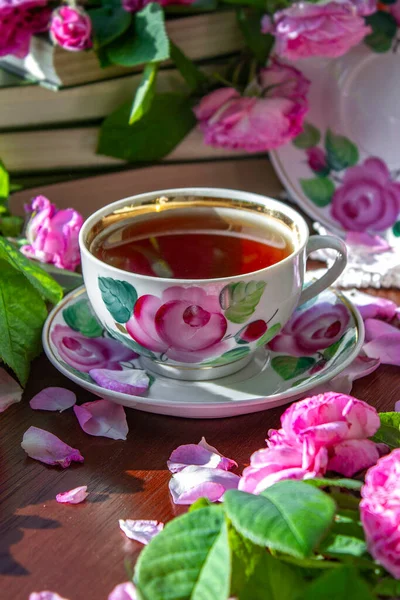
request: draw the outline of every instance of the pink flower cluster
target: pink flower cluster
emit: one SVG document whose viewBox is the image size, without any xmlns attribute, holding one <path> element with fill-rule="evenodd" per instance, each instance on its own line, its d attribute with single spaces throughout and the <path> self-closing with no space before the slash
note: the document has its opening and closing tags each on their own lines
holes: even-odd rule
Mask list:
<svg viewBox="0 0 400 600">
<path fill-rule="evenodd" d="M 266 151 L 284 144 L 301 133 L 304 119 L 308 109 L 307 94 L 310 83 L 297 69 L 276 60 L 267 68 L 261 69 L 256 80 L 250 84 L 243 96 L 233 87 L 217 89 L 204 97 L 194 109 L 200 128 L 204 132 L 204 142 L 212 146 L 235 149 L 243 149 L 250 153 Z"/>
<path fill-rule="evenodd" d="M 360 504 L 361 519 L 365 533 L 369 551 L 376 560 L 383 565 L 394 578 L 400 579 L 400 531 L 399 527 L 400 517 L 400 449 L 396 449 L 387 456 L 381 458 L 375 466 L 368 471 L 365 480 L 365 484 L 361 490 L 362 500 Z"/>
<path fill-rule="evenodd" d="M 295 403 L 284 412 L 281 418 L 281 429 L 269 431 L 268 447 L 252 454 L 250 466 L 245 469 L 238 488 L 251 493 L 258 494 L 278 481 L 285 479 L 304 479 L 322 476 L 329 470 L 350 477 L 359 471 L 370 467 L 376 463 L 381 453 L 387 450 L 366 438 L 375 434 L 380 425 L 380 420 L 376 410 L 364 402 L 347 395 L 328 392 Z"/>
<path fill-rule="evenodd" d="M 372 0 L 346 0 L 342 2 L 329 2 L 325 4 L 316 4 L 309 2 L 298 2 L 288 8 L 275 13 L 272 20 L 269 16 L 264 17 L 262 24 L 262 32 L 271 33 L 276 36 L 275 53 L 290 60 L 317 56 L 337 57 L 344 54 L 352 47 L 360 43 L 367 34 L 371 32 L 371 28 L 365 24 L 363 16 L 370 14 L 376 10 L 376 2 Z"/>
<path fill-rule="evenodd" d="M 62 6 L 53 12 L 50 27 L 50 34 L 53 42 L 68 51 L 79 51 L 92 47 L 91 37 L 92 25 L 89 15 L 82 9 L 69 6 Z"/>
<path fill-rule="evenodd" d="M 29 243 L 21 248 L 21 252 L 29 258 L 35 259 L 41 262 L 53 264 L 57 267 L 73 271 L 80 264 L 80 257 L 78 241 L 79 232 L 83 222 L 83 217 L 76 211 L 72 209 L 59 210 L 45 196 L 37 196 L 26 208 L 27 212 L 32 214 L 26 229 L 26 237 Z"/>
<path fill-rule="evenodd" d="M 47 7 L 48 0 L 0 0 L 0 57 L 5 55 L 12 54 L 20 58 L 24 57 L 28 54 L 31 39 L 34 34 L 47 30 L 51 13 L 51 9 Z"/>
</svg>

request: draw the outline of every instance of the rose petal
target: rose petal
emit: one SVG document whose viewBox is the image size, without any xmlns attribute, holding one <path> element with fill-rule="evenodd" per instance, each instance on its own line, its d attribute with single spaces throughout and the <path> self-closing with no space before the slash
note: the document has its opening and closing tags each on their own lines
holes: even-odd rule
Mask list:
<svg viewBox="0 0 400 600">
<path fill-rule="evenodd" d="M 135 587 L 132 582 L 128 582 L 117 585 L 108 596 L 108 600 L 137 600 L 137 596 Z"/>
<path fill-rule="evenodd" d="M 18 403 L 21 399 L 23 390 L 20 386 L 4 369 L 0 369 L 0 413 L 6 410 L 10 406 L 15 403 Z"/>
<path fill-rule="evenodd" d="M 60 413 L 76 404 L 76 395 L 71 391 L 65 388 L 59 387 L 49 387 L 42 390 L 30 400 L 30 405 L 32 409 L 38 410 L 59 411 Z"/>
<path fill-rule="evenodd" d="M 355 304 L 363 319 L 374 318 L 388 319 L 389 320 L 393 318 L 396 314 L 397 307 L 394 302 L 385 298 L 375 297 L 355 289 L 344 293 Z"/>
<path fill-rule="evenodd" d="M 34 459 L 50 465 L 59 465 L 64 468 L 68 468 L 72 461 L 81 462 L 85 460 L 78 450 L 66 444 L 55 435 L 45 430 L 32 426 L 24 433 L 21 446 L 28 455 Z"/>
<path fill-rule="evenodd" d="M 388 251 L 391 247 L 390 246 L 385 239 L 377 235 L 371 235 L 365 232 L 357 232 L 349 231 L 346 235 L 345 241 L 348 246 L 362 246 L 366 249 L 367 253 L 372 253 L 374 254 Z"/>
<path fill-rule="evenodd" d="M 400 366 L 400 330 L 396 330 L 396 333 L 386 334 L 374 339 L 363 346 L 363 351 L 368 357 L 380 359 L 383 364 L 388 364 Z"/>
<path fill-rule="evenodd" d="M 371 358 L 359 355 L 359 356 L 355 358 L 351 364 L 341 373 L 325 385 L 326 391 L 330 390 L 338 393 L 349 394 L 351 391 L 354 381 L 368 375 L 376 370 L 382 362 L 377 358 Z M 321 393 L 322 388 L 318 388 L 318 392 Z"/>
<path fill-rule="evenodd" d="M 334 454 L 330 459 L 328 465 L 328 470 L 334 471 L 347 477 L 352 477 L 355 473 L 368 468 L 376 464 L 380 456 L 380 452 L 375 443 L 369 440 L 346 440 L 335 446 L 331 450 Z"/>
<path fill-rule="evenodd" d="M 399 329 L 382 320 L 371 318 L 367 318 L 364 323 L 365 329 L 365 341 L 369 342 L 383 335 L 387 335 L 396 334 L 400 333 Z"/>
<path fill-rule="evenodd" d="M 32 592 L 29 597 L 29 600 L 67 600 L 67 599 L 54 592 L 48 591 L 44 591 L 40 592 Z M 119 599 L 114 599 L 117 600 Z"/>
<path fill-rule="evenodd" d="M 62 503 L 77 504 L 85 500 L 88 495 L 87 490 L 87 486 L 81 486 L 62 493 L 57 494 L 56 497 L 57 502 Z"/>
<path fill-rule="evenodd" d="M 396 412 L 400 412 L 400 400 L 396 402 L 395 405 L 395 410 Z"/>
<path fill-rule="evenodd" d="M 226 490 L 231 489 L 237 489 L 240 478 L 239 476 L 221 469 L 201 467 L 193 465 L 186 467 L 179 472 L 174 474 L 170 480 L 169 487 L 173 500 L 175 504 L 191 504 L 200 497 L 206 497 L 212 502 L 221 500 Z"/>
<path fill-rule="evenodd" d="M 203 436 L 198 444 L 193 444 L 181 445 L 172 452 L 167 463 L 169 470 L 173 473 L 178 472 L 190 465 L 194 465 L 212 468 L 218 468 L 224 470 L 229 470 L 238 464 L 233 460 L 222 456 L 218 450 L 207 443 Z"/>
<path fill-rule="evenodd" d="M 145 371 L 140 369 L 129 369 L 118 371 L 107 369 L 93 369 L 89 371 L 89 373 L 93 380 L 102 387 L 114 391 L 134 395 L 143 395 L 149 388 L 150 379 Z"/>
<path fill-rule="evenodd" d="M 151 540 L 156 535 L 164 528 L 164 524 L 155 520 L 136 520 L 126 519 L 128 520 L 119 519 L 119 526 L 128 538 L 139 542 L 145 545 L 147 545 Z"/>
<path fill-rule="evenodd" d="M 123 406 L 105 399 L 98 400 L 86 403 L 79 406 L 75 404 L 74 411 L 76 416 L 82 429 L 90 435 L 107 437 L 116 440 L 126 440 L 127 433 L 129 431 Z"/>
</svg>

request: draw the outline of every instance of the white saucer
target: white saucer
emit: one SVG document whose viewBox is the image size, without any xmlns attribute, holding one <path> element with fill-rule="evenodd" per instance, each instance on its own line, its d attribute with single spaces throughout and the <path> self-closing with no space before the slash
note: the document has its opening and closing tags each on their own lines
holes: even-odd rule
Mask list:
<svg viewBox="0 0 400 600">
<path fill-rule="evenodd" d="M 321 322 L 321 304 L 329 310 L 333 305 L 341 305 L 340 312 L 346 311 L 346 324 L 340 332 L 340 338 L 328 347 L 323 339 L 321 350 L 301 357 L 260 348 L 250 364 L 234 375 L 203 382 L 179 381 L 152 374 L 152 383 L 146 396 L 134 396 L 105 389 L 94 383 L 89 374 L 76 368 L 79 364 L 72 358 L 69 365 L 62 359 L 53 334 L 57 326 L 64 327 L 61 331 L 69 346 L 76 349 L 79 362 L 79 352 L 87 353 L 83 345 L 88 337 L 96 344 L 109 337 L 97 322 L 90 307 L 84 286 L 66 296 L 51 312 L 43 328 L 43 344 L 46 355 L 55 367 L 67 377 L 88 391 L 128 407 L 159 414 L 193 418 L 216 418 L 227 417 L 260 411 L 282 405 L 305 395 L 311 390 L 330 380 L 341 372 L 358 354 L 364 339 L 364 329 L 362 320 L 356 308 L 336 290 L 326 290 L 316 299 L 299 308 L 299 313 L 318 310 L 317 323 Z M 140 358 L 120 363 L 123 368 L 140 368 Z M 76 318 L 78 307 L 82 309 L 83 319 Z"/>
</svg>

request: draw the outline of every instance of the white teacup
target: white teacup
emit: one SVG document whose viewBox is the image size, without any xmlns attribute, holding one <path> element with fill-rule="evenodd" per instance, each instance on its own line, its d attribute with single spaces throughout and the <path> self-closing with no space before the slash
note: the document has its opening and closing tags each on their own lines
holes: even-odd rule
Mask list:
<svg viewBox="0 0 400 600">
<path fill-rule="evenodd" d="M 83 275 L 88 295 L 96 315 L 109 334 L 140 353 L 143 367 L 169 377 L 188 380 L 205 380 L 232 374 L 247 365 L 256 349 L 270 341 L 288 321 L 296 307 L 316 296 L 335 281 L 346 265 L 346 246 L 340 239 L 332 236 L 309 236 L 306 222 L 296 211 L 282 203 L 264 196 L 235 190 L 206 188 L 186 188 L 165 190 L 138 195 L 115 202 L 101 209 L 88 218 L 81 229 L 79 241 L 81 250 Z M 283 260 L 265 268 L 249 273 L 213 279 L 180 279 L 137 274 L 117 268 L 96 258 L 90 250 L 93 240 L 104 231 L 111 231 L 127 222 L 160 218 L 160 213 L 173 210 L 193 215 L 204 211 L 225 219 L 234 214 L 237 221 L 240 212 L 246 222 L 260 228 L 260 218 L 273 224 L 275 230 L 289 237 L 292 250 Z M 303 289 L 306 259 L 310 253 L 321 248 L 335 249 L 338 254 L 335 262 L 320 279 Z"/>
</svg>

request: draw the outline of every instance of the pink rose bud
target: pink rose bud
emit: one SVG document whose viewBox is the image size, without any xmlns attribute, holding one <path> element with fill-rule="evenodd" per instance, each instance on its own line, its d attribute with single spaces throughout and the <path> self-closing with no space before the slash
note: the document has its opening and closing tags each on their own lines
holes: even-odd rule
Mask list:
<svg viewBox="0 0 400 600">
<path fill-rule="evenodd" d="M 256 320 L 247 325 L 240 333 L 239 336 L 240 340 L 242 340 L 247 343 L 250 343 L 257 340 L 263 336 L 266 332 L 268 328 L 267 323 L 263 320 Z"/>
<path fill-rule="evenodd" d="M 83 9 L 67 6 L 63 6 L 54 11 L 52 17 L 50 25 L 50 34 L 54 43 L 69 51 L 80 51 L 91 47 L 92 43 L 90 38 L 92 27 L 90 18 Z"/>
<path fill-rule="evenodd" d="M 330 169 L 327 163 L 326 156 L 323 150 L 317 147 L 313 147 L 315 148 L 310 148 L 306 151 L 308 160 L 308 164 L 311 169 L 316 173 L 320 175 L 327 175 Z"/>
</svg>

